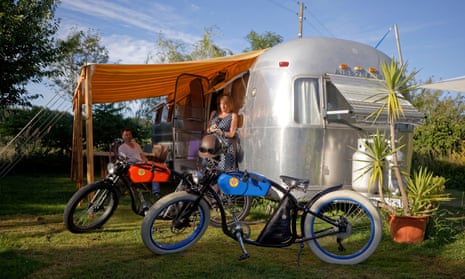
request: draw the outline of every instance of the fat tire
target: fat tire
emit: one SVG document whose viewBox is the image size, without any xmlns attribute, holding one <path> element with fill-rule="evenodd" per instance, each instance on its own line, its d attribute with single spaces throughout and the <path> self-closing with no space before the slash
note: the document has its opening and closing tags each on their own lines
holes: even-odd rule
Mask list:
<svg viewBox="0 0 465 279">
<path fill-rule="evenodd" d="M 311 206 L 310 210 L 316 213 L 327 212 L 323 214 L 333 219 L 338 216 L 345 216 L 351 225 L 351 232 L 347 233 L 343 233 L 307 241 L 308 246 L 313 253 L 324 262 L 335 264 L 353 265 L 364 261 L 372 255 L 377 248 L 382 237 L 382 221 L 378 210 L 371 201 L 358 193 L 348 190 L 339 190 L 324 195 Z M 323 229 L 318 224 L 323 224 L 323 221 L 311 214 L 306 214 L 303 228 L 305 238 L 312 237 L 316 237 L 316 231 Z M 344 251 L 337 250 L 336 236 L 342 236 L 342 245 L 347 249 Z M 337 215 L 332 215 L 335 211 L 339 211 Z M 328 227 L 327 222 L 324 226 Z"/>
<path fill-rule="evenodd" d="M 100 181 L 95 183 L 89 184 L 75 192 L 66 205 L 63 218 L 65 227 L 72 233 L 85 233 L 99 228 L 107 222 L 113 214 L 117 207 L 119 202 L 118 195 L 112 186 L 102 181 Z M 96 214 L 92 216 L 88 215 L 90 205 L 89 196 L 96 197 L 101 197 L 105 199 L 100 202 L 104 203 L 103 207 L 100 205 L 94 213 Z"/>
<path fill-rule="evenodd" d="M 195 215 L 189 214 L 189 223 L 184 226 L 176 227 L 175 224 L 181 214 L 175 208 L 187 207 L 192 204 L 198 199 L 198 195 L 191 194 L 184 191 L 179 192 L 174 192 L 163 197 L 152 206 L 143 220 L 141 227 L 141 235 L 144 245 L 152 252 L 159 255 L 178 253 L 188 249 L 192 246 L 202 237 L 209 225 L 210 213 L 210 208 L 206 201 L 202 199 L 195 210 Z"/>
</svg>

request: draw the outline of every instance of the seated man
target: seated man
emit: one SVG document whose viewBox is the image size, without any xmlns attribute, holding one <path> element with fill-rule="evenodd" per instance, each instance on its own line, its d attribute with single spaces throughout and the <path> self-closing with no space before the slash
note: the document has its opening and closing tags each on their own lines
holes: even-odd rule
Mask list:
<svg viewBox="0 0 465 279">
<path fill-rule="evenodd" d="M 143 152 L 140 146 L 133 138 L 132 131 L 128 128 L 124 128 L 122 134 L 122 136 L 124 143 L 118 147 L 118 152 L 126 155 L 130 162 L 134 162 L 143 161 L 147 161 L 147 158 Z M 152 182 L 152 193 L 156 196 L 160 196 L 160 184 L 157 182 Z"/>
</svg>

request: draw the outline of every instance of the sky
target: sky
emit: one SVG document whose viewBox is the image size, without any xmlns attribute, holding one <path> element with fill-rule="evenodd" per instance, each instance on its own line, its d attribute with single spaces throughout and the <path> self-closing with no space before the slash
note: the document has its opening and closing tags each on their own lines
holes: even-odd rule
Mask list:
<svg viewBox="0 0 465 279">
<path fill-rule="evenodd" d="M 236 53 L 240 53 L 250 46 L 245 37 L 251 30 L 261 34 L 272 32 L 283 37 L 284 41 L 297 39 L 299 27 L 299 2 L 294 0 L 163 0 L 159 1 L 143 0 L 62 0 L 54 16 L 61 19 L 58 37 L 64 38 L 76 27 L 82 30 L 92 29 L 100 35 L 103 44 L 109 51 L 110 63 L 131 64 L 143 64 L 149 54 L 156 53 L 156 41 L 160 32 L 165 38 L 182 42 L 188 46 L 192 46 L 202 38 L 205 28 L 214 28 L 216 33 L 212 38 L 215 44 Z M 419 71 L 416 79 L 422 82 L 430 78 L 434 81 L 447 79 L 465 75 L 460 63 L 465 63 L 465 18 L 463 14 L 465 7 L 465 0 L 391 0 L 387 1 L 359 0 L 354 1 L 340 0 L 302 0 L 304 6 L 302 28 L 303 37 L 330 37 L 351 40 L 374 46 L 389 56 L 400 59 L 393 26 L 397 25 L 402 60 L 407 63 L 410 71 Z"/>
</svg>

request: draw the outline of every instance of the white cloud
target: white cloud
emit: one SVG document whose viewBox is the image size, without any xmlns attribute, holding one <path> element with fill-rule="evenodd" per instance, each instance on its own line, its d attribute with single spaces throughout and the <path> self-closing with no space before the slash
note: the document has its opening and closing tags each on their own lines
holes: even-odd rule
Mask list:
<svg viewBox="0 0 465 279">
<path fill-rule="evenodd" d="M 174 7 L 153 3 L 143 1 L 141 5 L 137 5 L 135 1 L 106 1 L 78 0 L 62 0 L 62 8 L 87 15 L 92 17 L 96 20 L 111 22 L 113 24 L 118 23 L 135 29 L 141 31 L 147 31 L 156 34 L 162 32 L 168 39 L 180 40 L 190 44 L 199 40 L 200 36 L 196 36 L 177 30 L 182 26 L 189 26 L 189 19 L 181 17 Z M 83 17 L 81 22 L 88 22 L 92 19 Z"/>
<path fill-rule="evenodd" d="M 189 25 L 189 19 L 181 17 L 174 7 L 157 3 L 141 1 L 141 4 L 137 4 L 138 0 L 134 1 L 118 0 L 114 1 L 104 0 L 99 1 L 87 0 L 62 0 L 62 4 L 59 9 L 65 16 L 62 20 L 61 27 L 57 37 L 64 39 L 74 27 L 84 30 L 92 29 L 97 31 L 102 40 L 102 44 L 108 49 L 111 63 L 138 64 L 144 63 L 148 55 L 154 52 L 156 42 L 157 34 L 161 33 L 167 39 L 184 42 L 188 47 L 199 41 L 201 37 L 179 31 L 180 27 Z M 116 32 L 104 33 L 97 28 L 105 24 L 109 24 L 115 28 Z M 118 34 L 118 27 L 135 30 L 131 33 L 122 31 Z M 198 9 L 195 5 L 192 9 Z"/>
<path fill-rule="evenodd" d="M 83 0 L 64 0 L 62 5 L 63 8 L 90 15 L 99 18 L 107 20 L 113 20 L 118 21 L 125 22 L 131 25 L 139 27 L 145 29 L 150 29 L 150 25 L 146 22 L 150 22 L 153 24 L 157 24 L 156 19 L 144 13 L 139 12 L 131 8 L 126 7 L 121 4 L 115 3 L 115 1 L 97 1 Z"/>
<path fill-rule="evenodd" d="M 133 64 L 141 64 L 145 63 L 147 56 L 154 51 L 155 47 L 155 42 L 151 42 L 146 40 L 134 40 L 134 38 L 127 36 L 114 35 L 102 38 L 102 43 L 108 50 L 110 54 L 110 63 Z"/>
</svg>

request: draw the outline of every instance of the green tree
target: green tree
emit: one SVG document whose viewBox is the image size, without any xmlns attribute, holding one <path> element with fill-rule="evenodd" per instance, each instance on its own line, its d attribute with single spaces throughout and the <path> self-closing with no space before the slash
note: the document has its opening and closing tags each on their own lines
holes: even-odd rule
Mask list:
<svg viewBox="0 0 465 279">
<path fill-rule="evenodd" d="M 13 108 L 6 110 L 0 116 L 0 128 L 1 142 L 5 143 L 10 142 L 15 136 L 17 140 L 13 141 L 11 147 L 16 151 L 18 156 L 22 156 L 32 153 L 41 154 L 41 155 L 53 153 L 70 154 L 71 148 L 72 130 L 73 118 L 70 113 L 61 111 L 54 111 L 44 108 L 33 106 L 34 107 L 21 109 Z"/>
<path fill-rule="evenodd" d="M 104 150 L 108 148 L 107 146 L 113 142 L 115 138 L 121 138 L 121 130 L 126 127 L 130 128 L 134 132 L 134 136 L 139 138 L 138 142 L 140 143 L 146 138 L 150 137 L 150 132 L 146 131 L 151 131 L 150 127 L 143 121 L 136 119 L 128 118 L 124 118 L 122 111 L 123 108 L 116 107 L 112 104 L 99 104 L 95 106 L 93 116 L 93 127 L 94 131 L 98 131 L 98 133 L 94 133 L 94 145 L 100 150 Z"/>
<path fill-rule="evenodd" d="M 414 141 L 414 148 L 415 152 L 422 156 L 429 158 L 440 158 L 449 156 L 454 152 L 460 152 L 462 147 L 462 141 L 465 137 L 465 101 L 463 95 L 450 95 L 438 90 L 423 89 L 418 94 L 413 97 L 413 103 L 421 112 L 425 114 L 426 118 L 423 125 L 415 128 Z"/>
<path fill-rule="evenodd" d="M 204 28 L 204 33 L 202 38 L 199 42 L 194 45 L 194 49 L 190 55 L 193 60 L 198 60 L 225 56 L 233 54 L 231 50 L 222 48 L 217 45 L 213 42 L 212 37 L 217 34 L 214 27 Z"/>
<path fill-rule="evenodd" d="M 45 133 L 41 141 L 41 146 L 43 147 L 43 151 L 41 155 L 45 154 L 56 153 L 67 155 L 71 155 L 72 143 L 72 133 L 73 117 L 70 112 L 59 111 L 55 111 L 47 110 L 45 114 L 49 120 L 48 125 L 42 123 L 41 126 L 44 129 Z"/>
<path fill-rule="evenodd" d="M 57 47 L 60 51 L 60 56 L 58 61 L 53 65 L 53 69 L 56 71 L 57 75 L 52 78 L 52 80 L 60 92 L 65 92 L 72 97 L 78 79 L 81 72 L 81 67 L 89 63 L 107 63 L 109 59 L 108 51 L 105 47 L 101 45 L 101 41 L 100 37 L 97 33 L 90 29 L 85 32 L 74 28 L 72 32 L 68 35 L 66 39 L 57 41 Z"/>
<path fill-rule="evenodd" d="M 269 48 L 282 42 L 283 41 L 283 37 L 273 32 L 268 31 L 261 35 L 255 32 L 256 31 L 251 31 L 246 37 L 251 46 L 250 47 L 245 49 L 244 51 L 248 51 L 264 49 Z"/>
<path fill-rule="evenodd" d="M 182 42 L 178 40 L 174 40 L 168 39 L 160 32 L 157 37 L 157 50 L 155 56 L 149 53 L 145 62 L 147 65 L 151 61 L 155 61 L 155 63 L 168 63 L 193 60 L 192 59 L 189 54 L 186 53 L 186 45 Z"/>
<path fill-rule="evenodd" d="M 55 10 L 57 6 L 58 1 L 52 0 L 4 0 L 0 2 L 0 72 L 2 73 L 0 79 L 0 108 L 15 105 L 31 105 L 30 101 L 38 97 L 37 95 L 28 95 L 25 87 L 28 82 L 40 82 L 44 77 L 48 77 L 53 73 L 47 67 L 56 60 L 57 54 L 56 48 L 54 42 L 54 36 L 57 31 L 59 22 L 54 17 Z"/>
</svg>

